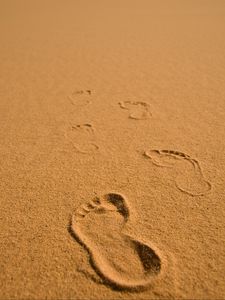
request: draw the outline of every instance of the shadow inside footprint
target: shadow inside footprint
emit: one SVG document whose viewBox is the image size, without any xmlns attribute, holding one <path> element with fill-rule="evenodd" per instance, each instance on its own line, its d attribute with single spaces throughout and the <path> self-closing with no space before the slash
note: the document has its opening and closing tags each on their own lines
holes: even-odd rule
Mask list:
<svg viewBox="0 0 225 300">
<path fill-rule="evenodd" d="M 118 212 L 123 216 L 126 221 L 128 220 L 129 214 L 129 210 L 125 202 L 124 203 L 124 199 L 121 195 L 113 193 L 108 193 L 110 194 L 106 194 L 105 197 L 106 200 L 111 203 L 116 207 Z"/>
<path fill-rule="evenodd" d="M 158 249 L 149 242 L 144 242 L 128 235 L 123 232 L 124 227 L 129 218 L 129 209 L 127 202 L 123 196 L 117 193 L 109 193 L 100 198 L 95 199 L 78 208 L 72 217 L 70 233 L 89 253 L 92 267 L 105 283 L 114 289 L 125 289 L 138 291 L 151 287 L 155 279 L 161 275 L 164 262 L 158 254 Z"/>
<path fill-rule="evenodd" d="M 135 241 L 134 240 L 135 247 L 140 258 L 141 263 L 142 261 L 143 267 L 144 269 L 147 274 L 151 273 L 154 275 L 160 272 L 161 266 L 161 261 L 158 255 L 149 247 L 139 242 Z"/>
</svg>

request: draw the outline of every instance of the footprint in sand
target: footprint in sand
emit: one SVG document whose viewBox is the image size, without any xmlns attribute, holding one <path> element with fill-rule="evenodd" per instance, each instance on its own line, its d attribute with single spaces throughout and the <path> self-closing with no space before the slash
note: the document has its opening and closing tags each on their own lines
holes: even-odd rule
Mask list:
<svg viewBox="0 0 225 300">
<path fill-rule="evenodd" d="M 80 124 L 72 126 L 68 129 L 66 133 L 66 137 L 70 140 L 75 150 L 80 153 L 85 154 L 89 154 L 93 153 L 99 149 L 99 147 L 95 142 L 95 137 L 94 133 L 95 131 L 92 125 L 87 123 L 85 124 Z"/>
<path fill-rule="evenodd" d="M 146 103 L 141 101 L 131 102 L 133 101 L 123 101 L 118 103 L 121 108 L 129 111 L 129 118 L 137 120 L 141 120 L 148 119 L 151 115 L 150 107 L 149 104 Z"/>
<path fill-rule="evenodd" d="M 86 105 L 91 103 L 91 97 L 92 91 L 90 90 L 74 90 L 69 96 L 68 94 L 68 99 L 72 105 L 79 107 L 81 107 L 86 106 Z"/>
<path fill-rule="evenodd" d="M 210 191 L 212 187 L 210 182 L 205 179 L 199 163 L 197 160 L 192 158 L 188 155 L 184 153 L 178 151 L 168 150 L 148 150 L 150 151 L 145 151 L 144 156 L 152 160 L 150 161 L 157 166 L 162 167 L 169 168 L 173 177 L 174 177 L 177 188 L 183 192 L 193 196 L 200 196 L 205 194 Z"/>
<path fill-rule="evenodd" d="M 91 260 L 91 264 L 96 273 L 101 277 L 104 283 L 115 289 L 125 289 L 139 291 L 150 287 L 158 279 L 162 276 L 165 266 L 164 258 L 156 247 L 149 243 L 133 238 L 124 231 L 125 225 L 129 218 L 129 208 L 124 197 L 119 194 L 113 193 L 109 193 L 100 198 L 97 198 L 79 207 L 72 217 L 70 231 L 72 235 L 89 253 Z"/>
</svg>

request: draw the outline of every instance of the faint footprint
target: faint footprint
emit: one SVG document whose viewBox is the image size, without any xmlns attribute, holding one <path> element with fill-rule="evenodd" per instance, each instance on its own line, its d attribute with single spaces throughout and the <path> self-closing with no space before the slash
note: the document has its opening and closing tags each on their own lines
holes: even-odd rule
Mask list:
<svg viewBox="0 0 225 300">
<path fill-rule="evenodd" d="M 70 232 L 77 241 L 85 247 L 89 254 L 91 259 L 91 264 L 95 271 L 103 280 L 107 284 L 116 289 L 128 289 L 138 291 L 150 287 L 156 279 L 161 278 L 165 267 L 164 257 L 160 253 L 158 249 L 150 243 L 136 239 L 123 232 L 124 227 L 129 218 L 129 209 L 124 197 L 119 194 L 114 193 L 110 193 L 100 198 L 97 198 L 78 208 L 72 217 Z"/>
<path fill-rule="evenodd" d="M 99 147 L 95 142 L 94 128 L 91 124 L 85 123 L 87 124 L 80 124 L 72 126 L 67 130 L 66 134 L 67 138 L 71 141 L 76 151 L 80 153 L 87 154 L 93 153 L 99 149 Z"/>
<path fill-rule="evenodd" d="M 175 183 L 178 189 L 190 195 L 195 196 L 200 196 L 205 194 L 210 191 L 212 187 L 210 182 L 206 181 L 203 175 L 199 162 L 195 159 L 192 158 L 188 155 L 184 153 L 178 151 L 168 150 L 151 150 L 149 151 L 145 151 L 144 155 L 148 158 L 150 158 L 153 164 L 157 166 L 162 167 L 171 168 L 172 174 L 175 178 Z"/>
<path fill-rule="evenodd" d="M 147 103 L 139 101 L 134 102 L 130 101 L 121 101 L 123 102 L 119 102 L 120 107 L 129 111 L 129 118 L 137 120 L 142 120 L 147 119 L 151 116 L 150 107 Z"/>
<path fill-rule="evenodd" d="M 91 97 L 92 91 L 90 90 L 76 90 L 72 92 L 68 97 L 69 100 L 72 105 L 80 107 L 84 106 L 90 103 L 91 103 Z"/>
</svg>

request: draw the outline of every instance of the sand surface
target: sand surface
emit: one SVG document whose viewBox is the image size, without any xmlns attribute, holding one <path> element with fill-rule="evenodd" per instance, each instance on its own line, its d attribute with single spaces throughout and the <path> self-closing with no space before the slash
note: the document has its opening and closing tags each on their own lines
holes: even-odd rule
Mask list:
<svg viewBox="0 0 225 300">
<path fill-rule="evenodd" d="M 0 7 L 0 253 L 0 299 L 151 299 L 170 298 L 201 299 L 225 299 L 225 67 L 225 0 L 136 0 L 12 1 L 0 0 Z"/>
</svg>

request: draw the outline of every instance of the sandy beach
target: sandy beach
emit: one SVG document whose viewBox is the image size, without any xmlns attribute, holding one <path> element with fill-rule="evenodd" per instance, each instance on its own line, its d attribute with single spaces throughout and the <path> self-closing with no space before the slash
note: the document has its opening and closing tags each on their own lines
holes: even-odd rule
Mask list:
<svg viewBox="0 0 225 300">
<path fill-rule="evenodd" d="M 225 53 L 225 0 L 126 0 L 12 1 L 0 0 L 0 207 L 0 300 L 19 299 L 134 299 L 225 299 Z"/>
</svg>

